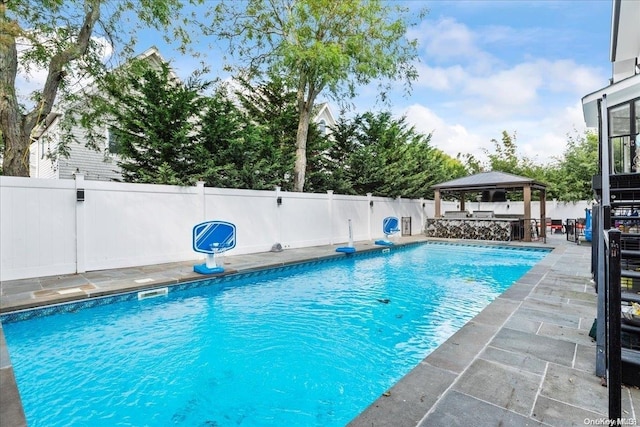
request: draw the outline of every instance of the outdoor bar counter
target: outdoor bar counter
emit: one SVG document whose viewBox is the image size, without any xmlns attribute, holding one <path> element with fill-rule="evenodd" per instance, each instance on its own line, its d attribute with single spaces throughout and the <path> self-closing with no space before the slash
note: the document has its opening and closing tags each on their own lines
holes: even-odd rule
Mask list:
<svg viewBox="0 0 640 427">
<path fill-rule="evenodd" d="M 455 212 L 445 212 L 445 216 L 441 218 L 427 218 L 425 226 L 426 237 L 479 240 L 506 241 L 518 241 L 523 240 L 525 219 L 517 216 L 494 216 L 492 212 L 474 212 L 473 216 L 463 212 L 453 211 Z M 531 236 L 537 236 L 538 232 L 535 220 L 532 224 Z"/>
</svg>

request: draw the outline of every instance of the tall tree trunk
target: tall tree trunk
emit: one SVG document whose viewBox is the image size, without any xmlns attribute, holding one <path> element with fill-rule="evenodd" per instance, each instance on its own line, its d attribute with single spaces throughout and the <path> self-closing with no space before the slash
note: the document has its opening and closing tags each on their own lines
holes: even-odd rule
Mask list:
<svg viewBox="0 0 640 427">
<path fill-rule="evenodd" d="M 86 53 L 94 26 L 100 16 L 100 6 L 101 0 L 85 0 L 85 7 L 86 13 L 75 43 L 68 48 L 55 54 L 51 59 L 45 84 L 39 104 L 24 116 L 20 112 L 15 91 L 15 82 L 17 71 L 17 61 L 16 38 L 22 31 L 17 21 L 11 20 L 6 16 L 6 5 L 4 1 L 0 2 L 0 26 L 3 30 L 2 39 L 0 46 L 0 135 L 4 143 L 3 164 L 3 175 L 29 177 L 29 157 L 30 137 L 33 130 L 51 111 L 61 82 L 64 77 L 64 68 L 71 62 L 80 58 Z"/>
<path fill-rule="evenodd" d="M 299 120 L 296 138 L 296 157 L 294 167 L 294 191 L 299 192 L 303 192 L 304 187 L 307 161 L 306 156 L 306 150 L 309 126 L 311 119 L 315 99 L 320 91 L 315 83 L 306 73 L 302 72 L 297 91 L 297 101 L 299 116 Z"/>
<path fill-rule="evenodd" d="M 0 89 L 0 137 L 4 145 L 3 160 L 3 173 L 7 175 L 24 176 L 29 176 L 28 135 L 24 136 L 22 116 L 19 112 L 18 102 L 15 91 L 15 82 L 18 62 L 15 36 L 19 33 L 19 28 L 16 23 L 10 21 L 6 15 L 6 5 L 3 1 L 0 5 L 0 26 L 3 30 L 2 41 L 0 45 Z M 21 148 L 26 144 L 27 148 L 26 152 Z"/>
<path fill-rule="evenodd" d="M 294 169 L 294 191 L 298 192 L 302 192 L 304 187 L 307 160 L 306 159 L 306 146 L 307 142 L 309 125 L 310 121 L 312 104 L 311 107 L 307 108 L 307 102 L 304 107 L 299 110 L 299 121 L 296 139 L 296 155 Z"/>
</svg>

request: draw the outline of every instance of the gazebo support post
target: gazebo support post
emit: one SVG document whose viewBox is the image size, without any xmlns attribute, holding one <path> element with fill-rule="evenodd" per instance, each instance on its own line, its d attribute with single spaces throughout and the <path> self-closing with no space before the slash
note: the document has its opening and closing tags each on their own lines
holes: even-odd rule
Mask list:
<svg viewBox="0 0 640 427">
<path fill-rule="evenodd" d="M 531 217 L 531 186 L 527 185 L 523 187 L 524 205 L 524 242 L 531 242 L 531 229 L 530 225 Z"/>
<path fill-rule="evenodd" d="M 545 244 L 546 242 L 546 190 L 540 190 L 540 237 Z"/>
<path fill-rule="evenodd" d="M 435 189 L 434 200 L 435 198 L 435 218 L 440 218 L 441 216 L 441 198 L 440 191 L 439 189 Z"/>
</svg>

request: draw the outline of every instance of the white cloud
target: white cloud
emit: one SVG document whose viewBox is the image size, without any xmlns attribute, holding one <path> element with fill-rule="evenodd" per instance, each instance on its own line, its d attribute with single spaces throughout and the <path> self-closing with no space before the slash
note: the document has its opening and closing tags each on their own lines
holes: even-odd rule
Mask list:
<svg viewBox="0 0 640 427">
<path fill-rule="evenodd" d="M 470 134 L 464 126 L 458 123 L 450 124 L 440 117 L 433 111 L 421 104 L 413 104 L 406 109 L 402 114 L 407 117 L 407 122 L 415 127 L 416 131 L 426 134 L 433 133 L 431 141 L 432 145 L 438 148 L 454 158 L 459 152 L 463 154 L 468 153 L 477 156 L 482 156 L 482 148 L 487 148 L 481 136 Z"/>
<path fill-rule="evenodd" d="M 543 83 L 542 77 L 538 69 L 528 64 L 520 64 L 510 69 L 498 71 L 489 76 L 485 76 L 471 77 L 466 83 L 463 94 L 477 95 L 483 103 L 487 102 L 495 107 L 512 108 L 516 107 L 521 108 L 535 101 L 537 97 L 537 90 Z"/>
<path fill-rule="evenodd" d="M 496 58 L 479 48 L 477 44 L 478 36 L 465 25 L 458 22 L 452 18 L 442 18 L 436 21 L 426 19 L 415 29 L 409 30 L 408 37 L 417 39 L 423 51 L 422 53 L 430 62 L 448 64 L 446 63 L 464 64 L 466 68 L 480 72 L 488 70 L 497 62 Z"/>
<path fill-rule="evenodd" d="M 418 87 L 422 87 L 442 91 L 449 91 L 458 88 L 468 77 L 463 67 L 459 65 L 444 68 L 442 67 L 432 67 L 421 63 L 416 65 L 416 68 L 419 76 L 415 84 Z"/>
<path fill-rule="evenodd" d="M 562 156 L 566 147 L 568 135 L 583 134 L 585 129 L 581 105 L 579 100 L 570 106 L 549 110 L 548 114 L 543 116 L 532 116 L 527 119 L 495 122 L 473 121 L 460 116 L 461 121 L 443 117 L 423 104 L 412 104 L 399 114 L 406 116 L 407 122 L 420 132 L 426 134 L 433 133 L 431 141 L 433 145 L 454 158 L 458 153 L 471 154 L 479 160 L 486 160 L 485 150 L 492 154 L 495 150 L 492 140 L 501 141 L 502 131 L 506 131 L 511 135 L 515 134 L 518 154 L 540 164 L 549 164 Z"/>
<path fill-rule="evenodd" d="M 577 101 L 569 106 L 549 111 L 549 114 L 537 120 L 524 124 L 518 132 L 518 146 L 524 155 L 534 160 L 545 163 L 554 159 L 562 156 L 566 148 L 568 136 L 583 135 L 586 129 L 582 112 L 581 102 Z"/>
</svg>

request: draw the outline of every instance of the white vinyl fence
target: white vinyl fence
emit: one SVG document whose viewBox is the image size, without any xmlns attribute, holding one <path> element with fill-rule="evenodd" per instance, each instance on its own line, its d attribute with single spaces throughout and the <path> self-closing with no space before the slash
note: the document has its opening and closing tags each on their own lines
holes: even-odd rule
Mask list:
<svg viewBox="0 0 640 427">
<path fill-rule="evenodd" d="M 382 219 L 388 216 L 411 218 L 411 235 L 422 233 L 425 219 L 434 215 L 434 202 L 430 200 L 337 195 L 330 191 L 325 194 L 283 192 L 279 190 L 264 191 L 193 187 L 89 181 L 79 174 L 75 180 L 38 179 L 0 176 L 0 281 L 190 260 L 199 261 L 204 255 L 192 251 L 192 226 L 204 221 L 219 220 L 231 222 L 237 226 L 237 245 L 228 255 L 266 252 L 276 243 L 280 243 L 284 249 L 319 245 L 340 244 L 348 241 L 348 219 L 352 220 L 353 237 L 356 242 L 382 238 Z M 547 201 L 547 216 L 560 219 L 583 217 L 586 203 L 565 205 Z M 493 210 L 497 213 L 523 214 L 522 202 L 483 203 L 477 210 Z M 456 202 L 444 202 L 441 210 L 456 210 Z M 533 215 L 538 218 L 539 206 L 533 205 Z M 469 203 L 468 210 L 476 210 L 474 203 Z"/>
</svg>

